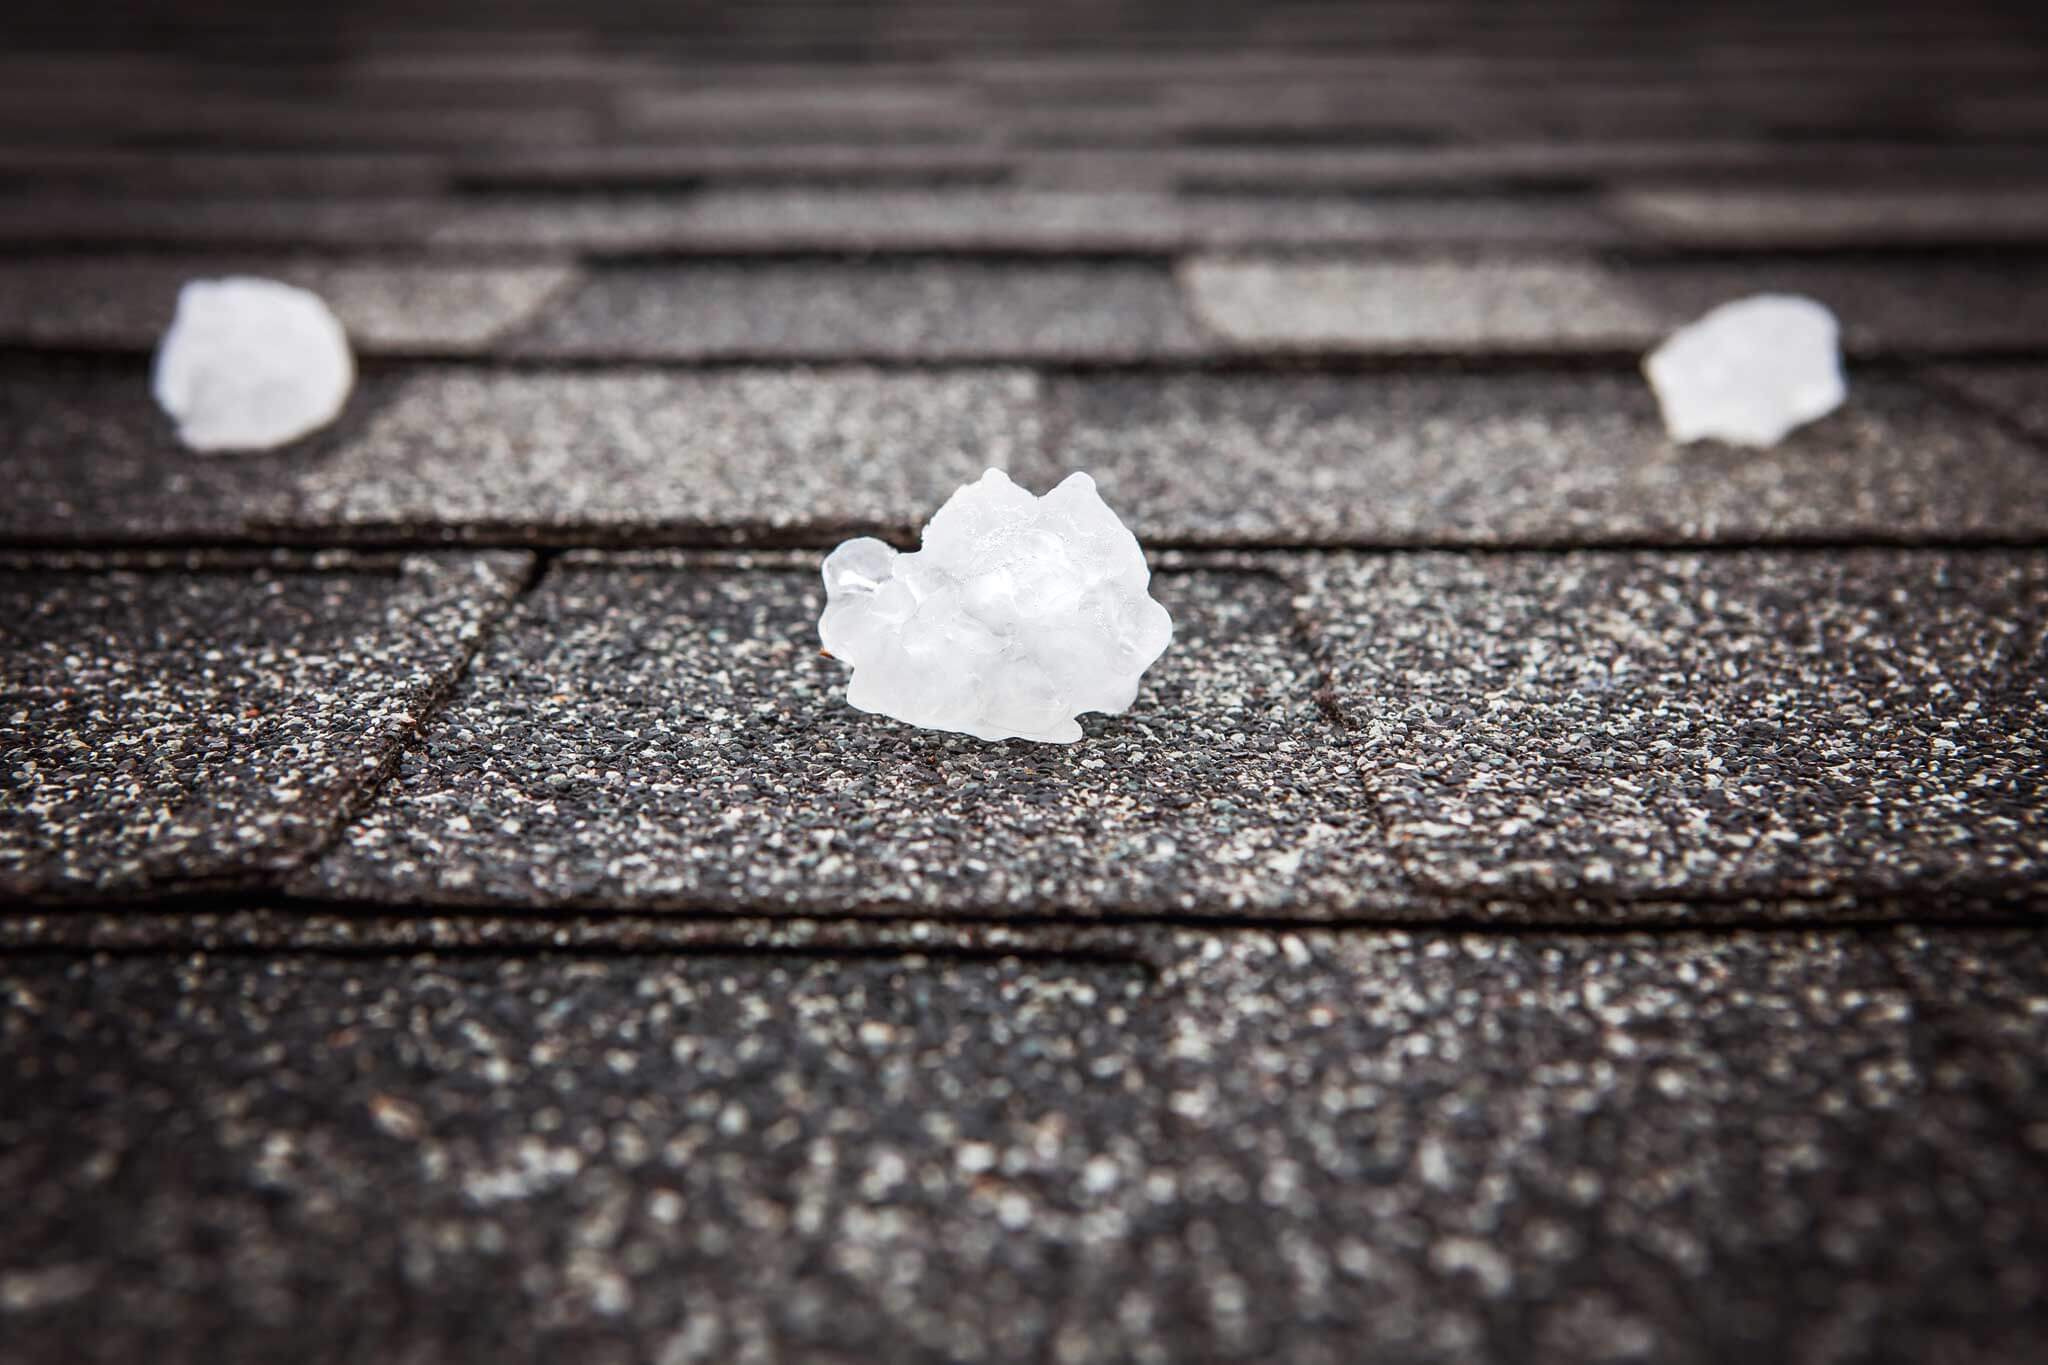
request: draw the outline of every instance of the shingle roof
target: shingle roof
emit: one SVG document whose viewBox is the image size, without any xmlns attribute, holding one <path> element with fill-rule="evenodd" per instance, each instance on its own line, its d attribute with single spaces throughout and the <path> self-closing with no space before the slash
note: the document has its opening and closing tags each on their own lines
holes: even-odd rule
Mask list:
<svg viewBox="0 0 2048 1365">
<path fill-rule="evenodd" d="M 2048 1310 L 2041 1057 L 2048 1010 L 2048 406 L 2048 28 L 2025 6 L 1773 7 L 887 4 L 652 7 L 587 2 L 506 10 L 181 7 L 28 8 L 0 30 L 0 1012 L 0 1356 L 10 1360 L 1011 1359 L 2031 1360 Z M 1083 468 L 1146 541 L 1177 638 L 1124 716 L 1086 716 L 1077 746 L 988 745 L 851 711 L 816 637 L 820 553 L 850 534 L 909 542 L 947 493 L 990 466 L 1037 490 Z M 149 356 L 188 278 L 272 274 L 320 291 L 347 324 L 363 373 L 341 421 L 286 452 L 193 456 L 149 398 Z M 1638 369 L 1641 351 L 1715 302 L 1761 290 L 1811 293 L 1843 320 L 1850 402 L 1768 452 L 1670 443 Z"/>
</svg>

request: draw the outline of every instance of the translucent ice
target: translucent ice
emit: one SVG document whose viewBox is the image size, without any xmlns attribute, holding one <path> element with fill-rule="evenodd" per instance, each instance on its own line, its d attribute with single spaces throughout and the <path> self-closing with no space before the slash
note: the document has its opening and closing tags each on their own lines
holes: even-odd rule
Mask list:
<svg viewBox="0 0 2048 1365">
<path fill-rule="evenodd" d="M 1657 396 L 1669 435 L 1681 443 L 1710 438 L 1755 448 L 1774 445 L 1796 427 L 1832 412 L 1846 397 L 1835 317 L 1824 305 L 1803 297 L 1765 294 L 1723 304 L 1673 334 L 1644 360 L 1644 369 Z"/>
<path fill-rule="evenodd" d="M 1140 676 L 1161 655 L 1173 633 L 1168 612 L 1148 595 L 1149 570 L 1136 539 L 1101 498 L 1090 476 L 1076 471 L 1044 497 L 1035 497 L 992 468 L 978 482 L 960 488 L 924 528 L 921 550 L 903 555 L 877 539 L 845 541 L 823 563 L 828 602 L 819 627 L 826 650 L 855 669 L 846 693 L 850 705 L 926 728 L 957 731 L 988 740 L 1015 738 L 1070 744 L 1080 738 L 1079 712 L 1121 713 L 1133 702 Z"/>
<path fill-rule="evenodd" d="M 275 281 L 249 276 L 187 282 L 180 292 L 175 317 L 157 352 L 152 386 L 159 404 L 178 422 L 180 439 L 191 449 L 208 452 L 263 450 L 286 444 L 331 422 L 340 413 L 354 381 L 354 364 L 343 327 L 324 302 L 311 292 Z"/>
</svg>

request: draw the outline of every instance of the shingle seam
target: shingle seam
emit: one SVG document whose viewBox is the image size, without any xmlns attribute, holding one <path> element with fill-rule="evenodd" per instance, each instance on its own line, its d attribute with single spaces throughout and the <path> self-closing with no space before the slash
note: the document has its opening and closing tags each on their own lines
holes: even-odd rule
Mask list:
<svg viewBox="0 0 2048 1365">
<path fill-rule="evenodd" d="M 1193 319 L 1212 351 L 1163 351 L 1152 355 L 1035 351 L 932 355 L 842 350 L 813 352 L 728 350 L 693 356 L 660 355 L 628 350 L 550 350 L 526 345 L 519 339 L 536 315 L 515 319 L 481 349 L 452 345 L 380 344 L 358 356 L 366 373 L 379 368 L 487 367 L 506 372 L 636 370 L 686 372 L 857 367 L 887 373 L 946 372 L 1006 367 L 1034 370 L 1044 377 L 1192 377 L 1438 375 L 1638 374 L 1642 355 L 1640 347 L 1594 347 L 1476 351 L 1413 349 L 1399 351 L 1238 349 L 1210 336 L 1199 316 Z M 2048 344 L 1912 348 L 1895 347 L 1852 355 L 1858 373 L 1901 376 L 1934 363 L 1957 364 L 1980 362 L 2048 364 Z M 0 339 L 0 366 L 55 363 L 128 364 L 151 353 L 154 342 L 90 340 L 33 341 Z"/>
<path fill-rule="evenodd" d="M 1356 918 L 1344 920 L 1154 917 L 1105 923 L 1094 919 L 944 920 L 917 915 L 898 917 L 697 915 L 545 909 L 486 913 L 450 913 L 446 907 L 398 903 L 373 907 L 251 892 L 159 902 L 131 912 L 122 907 L 0 910 L 0 958 L 27 954 L 228 952 L 378 955 L 452 951 L 487 955 L 508 950 L 566 954 L 593 949 L 643 956 L 751 953 L 800 956 L 948 955 L 1018 956 L 1160 967 L 1149 941 L 1163 935 L 1270 936 L 1298 933 L 1516 939 L 1716 939 L 1821 935 L 1871 940 L 1887 947 L 1887 963 L 1904 988 L 1921 995 L 1898 959 L 1904 934 L 1917 930 L 1958 938 L 2048 932 L 2039 921 L 1901 919 L 1867 915 L 1820 920 L 1755 917 L 1705 922 L 1501 922 L 1479 919 Z"/>
<path fill-rule="evenodd" d="M 2028 424 L 2000 405 L 1988 401 L 1965 385 L 1956 382 L 1934 366 L 1915 365 L 1907 370 L 1904 377 L 1923 391 L 1939 399 L 1967 410 L 1975 417 L 1986 420 L 2030 450 L 2048 458 L 2048 434 Z"/>
<path fill-rule="evenodd" d="M 448 550 L 608 555 L 659 552 L 718 554 L 826 553 L 847 538 L 871 535 L 905 547 L 917 544 L 919 529 L 914 523 L 821 523 L 814 528 L 766 529 L 732 521 L 678 528 L 521 527 L 496 522 L 468 525 L 424 523 L 417 528 L 367 523 L 354 527 L 305 527 L 266 523 L 244 535 L 43 536 L 0 531 L 0 560 L 13 569 L 60 569 L 76 559 L 133 559 L 133 572 L 170 572 L 182 567 L 166 563 L 151 568 L 145 560 L 190 554 L 259 555 L 270 552 L 310 555 L 343 551 L 382 555 Z M 1955 553 L 2048 553 L 2048 538 L 1998 535 L 1916 536 L 1793 534 L 1787 536 L 1707 539 L 1604 536 L 1596 532 L 1572 539 L 1506 538 L 1477 542 L 1452 536 L 1289 539 L 1195 535 L 1147 537 L 1148 553 L 1160 555 L 1290 556 L 1308 554 L 1515 556 L 1559 557 L 1585 553 L 1670 555 L 1823 554 L 1862 550 Z"/>
<path fill-rule="evenodd" d="M 1610 913 L 1677 904 L 1705 907 L 1739 907 L 1768 903 L 1789 906 L 1915 902 L 1961 907 L 1967 917 L 2022 918 L 2048 913 L 2048 883 L 2029 877 L 1958 878 L 1929 883 L 1886 884 L 1868 881 L 1852 872 L 1818 878 L 1803 886 L 1727 886 L 1711 890 L 1689 890 L 1682 886 L 1652 888 L 1620 895 L 1589 894 L 1583 890 L 1546 894 L 1449 885 L 1432 878 L 1425 862 L 1408 851 L 1415 843 L 1397 837 L 1393 820 L 1361 759 L 1357 779 L 1367 790 L 1370 807 L 1381 826 L 1382 842 L 1401 879 L 1414 894 L 1443 906 L 1474 905 L 1513 906 L 1521 917 L 1540 916 L 1543 906 L 1589 906 Z M 1313 609 L 1314 589 L 1302 571 L 1310 561 L 1306 556 L 1292 562 L 1282 557 L 1264 566 L 1296 589 L 1292 612 L 1310 661 L 1324 680 L 1315 692 L 1318 705 L 1345 736 L 1358 733 L 1339 698 L 1335 670 Z"/>
<path fill-rule="evenodd" d="M 486 608 L 477 628 L 454 666 L 443 673 L 421 700 L 409 722 L 388 747 L 377 766 L 354 781 L 335 804 L 324 823 L 301 846 L 294 857 L 269 864 L 260 874 L 260 884 L 268 889 L 280 886 L 292 875 L 315 864 L 332 847 L 399 768 L 406 755 L 425 742 L 426 732 L 445 710 L 480 653 L 516 609 L 519 601 L 534 591 L 543 580 L 551 555 L 543 551 L 530 551 L 523 575 Z"/>
</svg>

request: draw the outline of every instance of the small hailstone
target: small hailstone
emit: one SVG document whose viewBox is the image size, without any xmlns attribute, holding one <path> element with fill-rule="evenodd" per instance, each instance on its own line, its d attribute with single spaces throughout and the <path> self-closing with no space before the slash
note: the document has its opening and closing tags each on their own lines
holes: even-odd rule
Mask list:
<svg viewBox="0 0 2048 1365">
<path fill-rule="evenodd" d="M 823 565 L 828 602 L 818 630 L 828 652 L 855 668 L 846 693 L 850 705 L 926 728 L 961 732 L 986 740 L 1017 738 L 1070 744 L 1083 736 L 1075 718 L 1079 712 L 1121 713 L 1133 702 L 1140 677 L 1168 645 L 1173 628 L 1167 611 L 1148 595 L 1149 571 L 1137 540 L 1101 498 L 1090 476 L 1076 471 L 1044 497 L 1035 497 L 992 468 L 978 482 L 958 489 L 925 527 L 920 551 L 904 554 L 871 537 L 844 542 Z"/>
<path fill-rule="evenodd" d="M 283 445 L 331 423 L 344 406 L 354 380 L 354 363 L 342 324 L 316 294 L 276 281 L 250 277 L 189 281 L 180 292 L 175 317 L 157 352 L 152 385 L 158 402 L 179 425 L 179 437 L 190 449 L 206 452 L 265 450 Z"/>
<path fill-rule="evenodd" d="M 1742 446 L 1764 447 L 1776 444 L 1795 428 L 1832 412 L 1846 397 L 1835 316 L 1824 306 L 1804 297 L 1765 294 L 1723 304 L 1673 334 L 1648 356 L 1643 367 L 1656 393 L 1670 437 L 1681 443 L 1711 438 Z"/>
</svg>

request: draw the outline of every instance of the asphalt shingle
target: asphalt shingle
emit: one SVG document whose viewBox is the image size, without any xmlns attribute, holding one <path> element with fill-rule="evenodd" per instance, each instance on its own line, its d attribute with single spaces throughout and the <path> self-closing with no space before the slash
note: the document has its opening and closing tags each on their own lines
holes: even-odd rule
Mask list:
<svg viewBox="0 0 2048 1365">
<path fill-rule="evenodd" d="M 1143 1096 L 1130 1017 L 1145 974 L 1119 965 L 731 958 L 662 961 L 314 959 L 266 965 L 123 959 L 99 966 L 0 961 L 0 1078 L 13 1100 L 0 1120 L 13 1213 L 0 1271 L 11 1350 L 78 1361 L 318 1358 L 329 1341 L 353 1358 L 478 1360 L 540 1349 L 579 1359 L 999 1360 L 1041 1356 L 1054 1334 L 1110 1322 L 1140 1273 L 1130 1232 L 1148 1216 L 1142 1162 L 1165 1147 Z M 94 1077 L 115 1079 L 117 1098 L 93 1100 Z"/>
<path fill-rule="evenodd" d="M 1181 991 L 1165 1029 L 1161 1086 L 1194 1130 L 1175 1190 L 1190 1234 L 1178 1244 L 1194 1286 L 1187 1330 L 1241 1358 L 1714 1362 L 1740 1358 L 2007 1361 L 2024 1358 L 2043 1309 L 2044 1224 L 2012 1191 L 2029 1186 L 2044 1163 L 2039 1087 L 2003 1109 L 1940 1075 L 1940 1041 L 1872 939 L 1842 935 L 1472 936 L 1251 934 L 1193 941 L 1161 992 Z M 2017 1074 L 2034 1054 L 2024 1034 L 2001 1038 L 1976 1061 Z M 2036 943 L 2036 935 L 1981 942 L 1985 954 Z M 1955 1013 L 1977 1022 L 1995 1010 L 1961 999 Z M 2037 1003 L 2044 989 L 2037 956 L 2025 986 Z"/>
<path fill-rule="evenodd" d="M 2048 364 L 2017 362 L 2013 363 L 1943 367 L 1935 373 L 1939 381 L 2011 420 L 2044 442 L 2048 442 Z"/>
<path fill-rule="evenodd" d="M 111 362 L 17 362 L 0 368 L 0 483 L 8 492 L 0 504 L 0 536 L 19 543 L 211 540 L 240 537 L 265 517 L 282 517 L 293 477 L 326 448 L 319 438 L 286 451 L 247 455 L 197 455 L 179 446 L 174 425 L 152 399 L 148 366 L 134 359 Z M 375 405 L 365 385 L 350 398 L 356 412 Z"/>
<path fill-rule="evenodd" d="M 130 140 L 162 147 L 170 154 L 188 148 L 239 151 L 255 148 L 317 148 L 364 153 L 447 149 L 576 145 L 590 140 L 597 129 L 593 112 L 570 101 L 551 104 L 531 98 L 524 107 L 395 107 L 380 101 L 297 100 L 258 96 L 206 96 L 176 101 L 117 103 L 131 110 Z"/>
<path fill-rule="evenodd" d="M 430 196 L 224 196 L 188 194 L 150 197 L 96 194 L 72 197 L 43 196 L 0 203 L 0 244 L 16 249 L 244 247 L 254 249 L 368 250 L 416 245 L 430 236 L 443 202 Z"/>
<path fill-rule="evenodd" d="M 319 197 L 359 194 L 387 195 L 441 190 L 447 179 L 442 158 L 426 153 L 187 152 L 171 157 L 144 151 L 34 146 L 0 148 L 0 179 L 28 181 L 41 191 L 87 187 L 130 194 L 262 195 L 268 203 L 282 196 L 309 195 Z"/>
<path fill-rule="evenodd" d="M 1830 306 L 1842 320 L 1844 347 L 1855 352 L 1901 354 L 2036 348 L 2048 343 L 2048 273 L 2024 263 L 1924 262 L 1894 265 L 1789 257 L 1738 264 L 1718 262 L 1621 263 L 1515 260 L 1288 261 L 1281 259 L 1197 258 L 1181 268 L 1191 307 L 1204 323 L 1239 349 L 1257 352 L 1359 354 L 1605 354 L 1642 351 L 1677 326 L 1730 299 L 1760 292 L 1804 293 Z"/>
<path fill-rule="evenodd" d="M 453 176 L 463 186 L 490 191 L 581 189 L 595 191 L 675 191 L 699 182 L 748 184 L 869 185 L 987 184 L 1007 178 L 1013 162 L 1009 154 L 985 148 L 926 145 L 762 144 L 664 144 L 606 145 L 570 148 L 513 149 L 474 156 L 457 163 Z"/>
<path fill-rule="evenodd" d="M 428 236 L 435 247 L 468 250 L 516 250 L 593 255 L 675 251 L 690 244 L 697 212 L 695 194 L 663 192 L 634 194 L 498 194 L 466 196 L 450 204 Z"/>
<path fill-rule="evenodd" d="M 814 572 L 727 572 L 656 557 L 632 566 L 594 557 L 557 566 L 482 652 L 440 723 L 298 889 L 360 901 L 748 910 L 1097 916 L 1119 913 L 1300 914 L 1379 905 L 1393 890 L 1368 800 L 1313 695 L 1318 682 L 1298 639 L 1285 585 L 1261 574 L 1166 574 L 1154 590 L 1175 616 L 1177 637 L 1125 716 L 1081 718 L 1089 739 L 1075 746 L 999 745 L 914 729 L 846 706 L 843 667 L 819 653 L 814 629 L 823 594 Z"/>
<path fill-rule="evenodd" d="M 1481 545 L 1943 538 L 2020 539 L 2048 535 L 2048 507 L 2035 495 L 2048 455 L 1899 379 L 1855 379 L 1847 407 L 1767 452 L 1670 442 L 1643 380 L 1598 374 L 1204 376 L 1063 378 L 1047 388 L 1047 451 L 1055 470 L 1087 469 L 1148 540 L 1209 544 Z"/>
<path fill-rule="evenodd" d="M 596 270 L 515 343 L 515 350 L 534 356 L 669 359 L 749 358 L 827 360 L 881 359 L 1008 360 L 1126 359 L 1197 354 L 1206 346 L 1186 313 L 1169 271 L 1149 264 L 831 263 L 773 263 L 748 266 L 712 264 Z"/>
<path fill-rule="evenodd" d="M 1971 1088 L 1959 1074 L 2030 1077 L 2045 985 L 2037 935 L 1517 935 L 1246 932 L 1158 935 L 1146 959 L 771 955 L 662 958 L 297 956 L 277 960 L 29 957 L 0 961 L 0 1079 L 17 1102 L 0 1115 L 0 1166 L 18 1195 L 0 1275 L 11 1340 L 38 1359 L 259 1359 L 343 1339 L 357 1355 L 475 1359 L 537 1348 L 581 1358 L 1021 1359 L 1623 1359 L 2023 1359 L 2043 1309 L 2043 1227 L 2022 1198 L 2044 1161 L 2039 1087 Z M 1944 973 L 1957 964 L 1986 995 L 1963 994 Z"/>
<path fill-rule="evenodd" d="M 878 141 L 972 142 L 979 137 L 975 104 L 968 92 L 938 81 L 898 82 L 852 73 L 841 81 L 822 81 L 814 67 L 805 78 L 782 82 L 757 74 L 750 80 L 630 91 L 619 102 L 617 114 L 626 132 L 654 139 L 698 134 L 726 140 L 738 135 L 761 140 L 822 137 L 844 141 L 863 136 Z"/>
<path fill-rule="evenodd" d="M 656 911 L 563 912 L 538 915 L 518 910 L 424 915 L 400 907 L 319 906 L 277 898 L 214 909 L 192 900 L 148 905 L 70 906 L 59 916 L 34 908 L 0 911 L 0 953 L 16 952 L 252 954 L 482 952 L 511 956 L 538 952 L 648 955 L 694 953 L 856 955 L 880 953 L 1027 957 L 1153 964 L 1154 926 L 1126 921 L 758 915 L 679 915 Z"/>
<path fill-rule="evenodd" d="M 735 186 L 682 193 L 697 176 L 679 177 L 656 192 L 503 193 L 457 197 L 383 193 L 141 193 L 43 194 L 0 201 L 0 241 L 21 249 L 140 248 L 372 250 L 423 246 L 621 254 L 673 251 L 720 253 L 837 252 L 1150 253 L 1203 249 L 1369 246 L 1545 248 L 1607 246 L 1624 240 L 1621 231 L 1578 196 L 1295 194 L 1133 192 L 1131 185 L 1102 185 L 1086 190 L 985 188 L 978 186 L 753 188 Z"/>
<path fill-rule="evenodd" d="M 1339 557 L 1308 563 L 1310 615 L 1395 851 L 1420 884 L 1446 891 L 1637 898 L 1791 897 L 1840 890 L 1913 890 L 1931 911 L 1944 891 L 1979 891 L 2037 905 L 2048 891 L 2048 816 L 2037 796 L 2048 780 L 2048 555 L 2018 552 L 1945 553 L 1871 550 L 1824 553 L 1618 554 Z"/>
<path fill-rule="evenodd" d="M 1979 1116 L 1983 1130 L 1966 1136 L 1989 1153 L 1997 1150 L 1996 1131 L 2020 1131 L 2037 1159 L 2048 1159 L 2048 1126 L 2043 1126 L 2043 1102 L 2036 1059 L 2048 1048 L 2048 933 L 1950 934 L 1913 925 L 1887 941 L 1900 977 L 1916 992 L 1916 1015 L 1928 1036 L 1918 1054 L 1931 1085 L 1961 1112 Z M 2001 1223 L 2009 1220 L 2010 1212 L 2001 1210 Z"/>
<path fill-rule="evenodd" d="M 0 1358 L 94 1362 L 1005 1360 L 2012 1365 L 2035 1360 L 2048 1307 L 2048 1086 L 2048 541 L 2042 45 L 2022 6 L 1061 5 L 469 6 L 424 1 L 365 14 L 223 6 L 17 7 L 0 22 L 0 237 L 20 248 L 0 269 L 0 745 Z M 1088 718 L 1075 746 L 985 745 L 853 712 L 815 637 L 818 551 L 844 533 L 909 534 L 957 483 L 994 463 L 1035 489 L 1084 466 L 1146 538 L 1179 635 L 1126 716 Z M 287 452 L 211 459 L 178 451 L 148 396 L 147 360 L 184 278 L 283 273 L 335 301 L 365 358 L 343 421 Z M 1767 452 L 1665 442 L 1637 358 L 1710 305 L 1765 289 L 1815 295 L 1846 323 L 1850 403 Z M 287 553 L 283 545 L 564 546 L 566 553 Z"/>
<path fill-rule="evenodd" d="M 487 349 L 498 336 L 524 322 L 573 280 L 576 272 L 565 266 L 478 267 L 420 262 L 209 257 L 56 257 L 40 260 L 24 257 L 0 263 L 0 343 L 38 347 L 132 351 L 153 349 L 172 318 L 179 287 L 187 280 L 250 273 L 280 279 L 318 292 L 337 313 L 359 351 L 413 354 L 464 354 Z"/>
<path fill-rule="evenodd" d="M 1719 249 L 1860 248 L 2048 242 L 2048 191 L 1997 189 L 1724 189 L 1673 189 L 1624 191 L 1613 199 L 1613 209 L 1622 219 L 1651 237 L 1680 245 Z"/>
<path fill-rule="evenodd" d="M 694 374 L 630 369 L 514 373 L 486 368 L 439 367 L 413 375 L 356 435 L 297 481 L 289 520 L 303 528 L 395 534 L 563 540 L 660 536 L 726 543 L 828 540 L 848 528 L 913 533 L 957 487 L 995 466 L 1039 484 L 1038 379 L 1022 369 L 911 374 L 856 369 L 728 371 Z"/>
<path fill-rule="evenodd" d="M 1299 196 L 1281 201 L 1246 195 L 1183 196 L 1103 190 L 1089 193 L 995 190 L 820 192 L 727 190 L 706 193 L 697 201 L 681 240 L 697 249 L 733 251 L 801 251 L 1166 252 L 1209 247 L 1458 244 L 1592 245 L 1614 240 L 1615 230 L 1579 202 L 1538 198 L 1371 199 L 1361 196 Z"/>
<path fill-rule="evenodd" d="M 167 558 L 132 569 L 92 558 L 56 566 L 12 562 L 0 569 L 0 619 L 8 642 L 0 685 L 0 790 L 0 896 L 44 898 L 127 895 L 258 881 L 307 856 L 365 790 L 464 665 L 484 624 L 499 611 L 528 565 L 525 556 L 498 554 L 394 559 Z"/>
<path fill-rule="evenodd" d="M 2030 174 L 2035 168 L 2031 148 L 1985 145 L 1941 146 L 1820 137 L 1803 143 L 1782 139 L 1694 137 L 1671 140 L 1642 139 L 1496 140 L 1426 147 L 1181 149 L 1121 152 L 1131 163 L 1167 163 L 1176 183 L 1188 188 L 1258 191 L 1280 195 L 1315 190 L 1453 189 L 1470 186 L 1523 191 L 1667 183 L 1677 177 L 1694 184 L 1766 185 L 1867 184 L 1889 178 L 1984 178 Z"/>
<path fill-rule="evenodd" d="M 1191 308 L 1204 324 L 1237 348 L 1252 351 L 1311 352 L 1529 353 L 1633 350 L 1664 330 L 1656 313 L 1635 299 L 1613 270 L 1587 262 L 1477 261 L 1297 261 L 1216 258 L 1191 260 L 1180 271 Z"/>
<path fill-rule="evenodd" d="M 2048 344 L 2048 268 L 2025 254 L 2004 258 L 1901 260 L 1896 262 L 1764 256 L 1753 262 L 1706 262 L 1635 268 L 1628 274 L 1631 288 L 1675 326 L 1731 298 L 1762 292 L 1801 293 L 1827 304 L 1842 321 L 1844 346 L 1848 351 L 1905 355 L 2008 350 L 2035 351 Z"/>
</svg>

